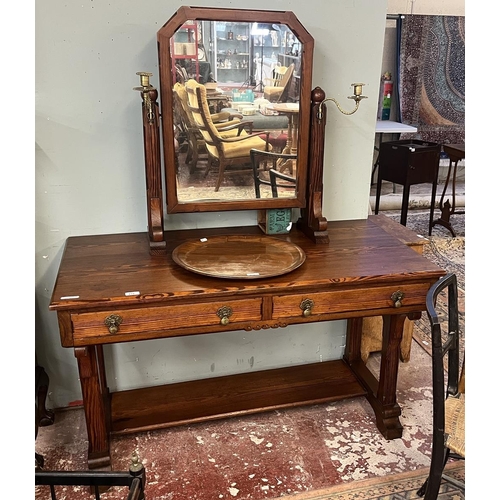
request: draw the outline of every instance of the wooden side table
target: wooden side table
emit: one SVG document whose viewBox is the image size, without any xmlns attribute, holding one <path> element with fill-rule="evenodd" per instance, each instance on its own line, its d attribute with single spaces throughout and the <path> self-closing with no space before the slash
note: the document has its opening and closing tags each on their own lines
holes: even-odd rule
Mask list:
<svg viewBox="0 0 500 500">
<path fill-rule="evenodd" d="M 418 131 L 417 127 L 395 121 L 387 120 L 377 120 L 376 129 L 375 145 L 374 148 L 377 153 L 377 158 L 373 166 L 372 171 L 371 184 L 374 184 L 374 176 L 379 164 L 379 157 L 380 145 L 383 141 L 384 135 L 390 134 L 391 136 L 390 140 L 394 141 L 399 139 L 401 133 L 415 133 Z"/>
<path fill-rule="evenodd" d="M 406 226 L 410 189 L 411 185 L 425 183 L 432 183 L 432 189 L 429 228 L 429 235 L 431 232 L 435 202 L 441 145 L 435 143 L 418 140 L 401 140 L 390 142 L 380 144 L 379 165 L 379 171 L 376 194 L 375 214 L 378 214 L 380 202 L 381 186 L 383 179 L 404 186 L 400 224 Z"/>
<path fill-rule="evenodd" d="M 457 236 L 450 222 L 450 216 L 454 214 L 464 214 L 466 211 L 456 211 L 456 179 L 458 162 L 465 159 L 465 144 L 445 144 L 443 147 L 444 152 L 449 156 L 449 166 L 446 180 L 440 200 L 439 206 L 441 213 L 440 217 L 431 223 L 430 232 L 436 224 L 442 225 L 450 231 L 453 237 Z M 448 199 L 444 202 L 445 197 L 452 170 L 453 170 L 452 191 L 452 201 L 451 206 Z"/>
</svg>

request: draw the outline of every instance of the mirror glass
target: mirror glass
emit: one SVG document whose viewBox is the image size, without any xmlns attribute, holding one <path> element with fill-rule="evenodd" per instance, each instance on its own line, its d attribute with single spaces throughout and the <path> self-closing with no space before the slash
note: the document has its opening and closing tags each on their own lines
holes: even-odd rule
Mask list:
<svg viewBox="0 0 500 500">
<path fill-rule="evenodd" d="M 180 212 L 295 207 L 304 206 L 307 161 L 312 59 L 312 39 L 292 13 L 182 7 L 158 33 L 162 117 L 167 190 L 167 209 L 169 213 Z"/>
</svg>

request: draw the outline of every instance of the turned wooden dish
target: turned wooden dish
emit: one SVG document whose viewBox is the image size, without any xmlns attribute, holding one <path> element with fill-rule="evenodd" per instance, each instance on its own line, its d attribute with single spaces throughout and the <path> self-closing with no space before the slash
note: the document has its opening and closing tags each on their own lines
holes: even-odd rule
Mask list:
<svg viewBox="0 0 500 500">
<path fill-rule="evenodd" d="M 200 274 L 213 277 L 233 279 L 256 279 L 276 276 L 288 273 L 298 268 L 305 260 L 305 254 L 303 250 L 293 243 L 269 236 L 242 235 L 240 236 L 218 236 L 185 242 L 174 249 L 172 257 L 175 262 L 185 269 Z"/>
</svg>

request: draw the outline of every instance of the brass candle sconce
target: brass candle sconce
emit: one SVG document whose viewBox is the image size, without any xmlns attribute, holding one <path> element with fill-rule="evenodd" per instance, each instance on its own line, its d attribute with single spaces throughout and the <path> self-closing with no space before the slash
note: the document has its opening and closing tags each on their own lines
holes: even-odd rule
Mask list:
<svg viewBox="0 0 500 500">
<path fill-rule="evenodd" d="M 362 95 L 363 87 L 364 83 L 354 83 L 350 85 L 353 86 L 353 95 L 348 97 L 348 99 L 353 99 L 355 102 L 355 108 L 349 112 L 344 110 L 339 103 L 335 98 L 326 98 L 320 103 L 317 116 L 319 120 L 322 120 L 323 114 L 323 105 L 328 101 L 333 101 L 336 105 L 340 112 L 346 115 L 352 115 L 358 110 L 361 100 L 368 97 Z"/>
<path fill-rule="evenodd" d="M 150 85 L 150 78 L 152 75 L 152 73 L 146 72 L 137 72 L 136 74 L 140 77 L 141 87 L 134 87 L 133 90 L 140 91 L 143 99 L 147 109 L 148 122 L 152 123 L 154 119 L 154 115 L 153 106 L 149 93 L 151 91 L 156 91 L 156 88 Z"/>
</svg>

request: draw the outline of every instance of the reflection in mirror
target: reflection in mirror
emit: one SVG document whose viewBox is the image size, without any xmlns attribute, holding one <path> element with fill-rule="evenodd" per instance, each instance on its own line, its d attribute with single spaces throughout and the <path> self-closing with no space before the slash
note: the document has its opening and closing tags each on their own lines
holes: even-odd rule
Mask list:
<svg viewBox="0 0 500 500">
<path fill-rule="evenodd" d="M 288 186 L 273 192 L 269 170 L 274 170 L 295 180 L 300 93 L 302 45 L 287 24 L 271 23 L 198 20 L 184 22 L 172 36 L 170 46 L 172 77 L 172 87 L 174 94 L 174 136 L 178 144 L 176 155 L 176 189 L 179 203 L 191 203 L 246 200 L 272 198 L 296 198 L 296 191 Z M 270 158 L 262 157 L 252 163 L 251 150 L 272 152 Z"/>
<path fill-rule="evenodd" d="M 291 208 L 306 207 L 306 189 L 309 158 L 309 136 L 311 109 L 312 67 L 314 40 L 292 12 L 182 6 L 158 31 L 158 47 L 163 148 L 168 213 Z M 286 188 L 274 193 L 271 187 L 270 168 L 291 179 Z M 259 158 L 258 164 L 251 162 L 251 150 L 271 153 L 282 157 Z M 258 197 L 255 182 L 256 177 L 267 182 L 261 183 Z"/>
</svg>

